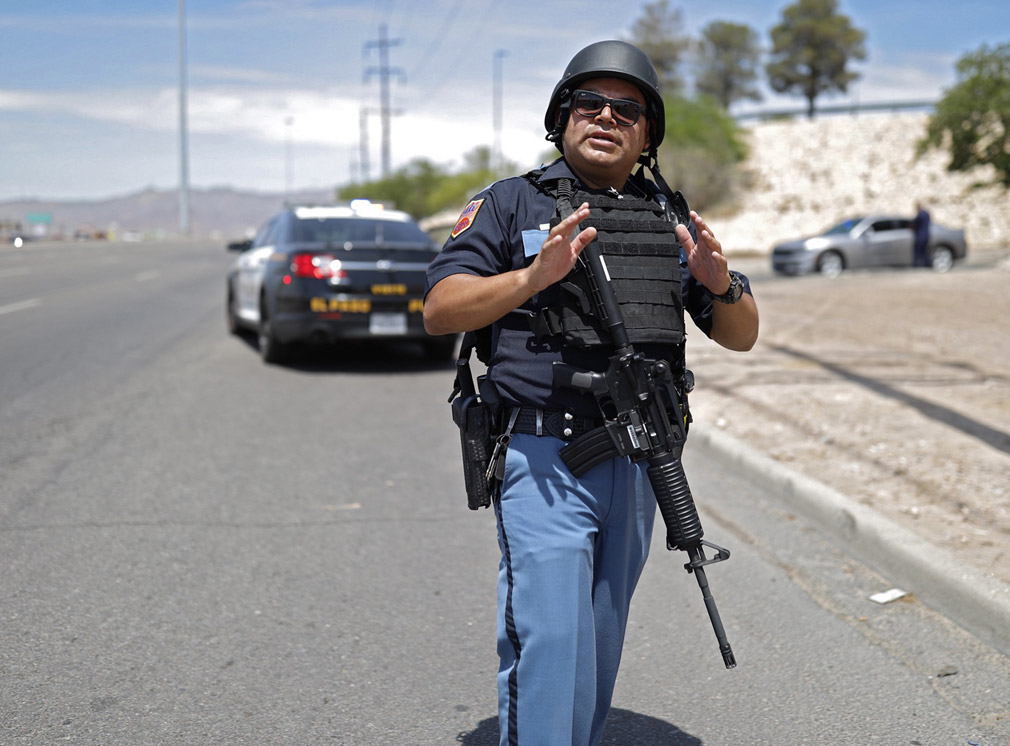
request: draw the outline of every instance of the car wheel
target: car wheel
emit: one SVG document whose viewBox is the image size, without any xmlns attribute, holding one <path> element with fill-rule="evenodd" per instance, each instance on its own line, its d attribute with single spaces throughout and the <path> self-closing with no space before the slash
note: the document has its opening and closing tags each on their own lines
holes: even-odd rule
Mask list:
<svg viewBox="0 0 1010 746">
<path fill-rule="evenodd" d="M 839 276 L 844 269 L 845 265 L 843 257 L 837 251 L 828 251 L 821 255 L 818 260 L 817 267 L 818 272 L 823 276 L 831 278 Z"/>
<path fill-rule="evenodd" d="M 226 319 L 228 332 L 234 335 L 238 335 L 243 332 L 239 324 L 235 305 L 236 303 L 234 295 L 229 285 L 227 296 Z"/>
<path fill-rule="evenodd" d="M 289 346 L 276 339 L 270 318 L 266 311 L 265 303 L 261 307 L 258 337 L 258 345 L 261 358 L 265 363 L 274 364 L 281 362 L 286 358 L 289 350 Z"/>
<path fill-rule="evenodd" d="M 948 246 L 938 246 L 932 251 L 931 264 L 932 269 L 937 272 L 947 272 L 952 268 L 954 261 L 953 252 Z"/>
</svg>

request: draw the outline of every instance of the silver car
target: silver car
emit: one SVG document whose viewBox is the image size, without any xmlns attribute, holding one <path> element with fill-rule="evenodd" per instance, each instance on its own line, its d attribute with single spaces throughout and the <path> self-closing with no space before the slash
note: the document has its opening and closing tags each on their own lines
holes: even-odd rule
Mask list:
<svg viewBox="0 0 1010 746">
<path fill-rule="evenodd" d="M 819 273 L 833 278 L 846 269 L 881 267 L 911 267 L 913 262 L 913 236 L 910 218 L 891 215 L 873 215 L 845 220 L 816 236 L 775 245 L 772 256 L 773 271 L 785 274 Z M 927 252 L 931 259 L 931 267 L 937 272 L 947 272 L 957 260 L 966 257 L 967 247 L 963 230 L 947 228 L 934 222 L 930 226 L 930 234 Z"/>
</svg>

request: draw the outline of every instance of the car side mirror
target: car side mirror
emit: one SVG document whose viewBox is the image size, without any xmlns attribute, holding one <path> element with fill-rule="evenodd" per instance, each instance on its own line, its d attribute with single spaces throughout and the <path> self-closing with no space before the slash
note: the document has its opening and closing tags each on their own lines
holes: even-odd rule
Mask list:
<svg viewBox="0 0 1010 746">
<path fill-rule="evenodd" d="M 242 252 L 251 248 L 252 244 L 252 239 L 246 239 L 246 240 L 231 242 L 227 244 L 227 251 L 237 251 Z"/>
</svg>

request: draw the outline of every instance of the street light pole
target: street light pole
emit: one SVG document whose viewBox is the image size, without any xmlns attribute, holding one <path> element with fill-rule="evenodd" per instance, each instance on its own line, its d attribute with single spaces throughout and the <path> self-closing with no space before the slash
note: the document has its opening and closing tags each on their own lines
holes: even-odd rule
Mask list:
<svg viewBox="0 0 1010 746">
<path fill-rule="evenodd" d="M 502 116 L 502 61 L 508 52 L 499 49 L 494 52 L 493 59 L 493 75 L 492 108 L 494 138 L 492 152 L 492 168 L 496 175 L 502 165 L 503 158 L 501 140 Z"/>
<path fill-rule="evenodd" d="M 286 116 L 285 121 L 285 199 L 290 201 L 293 189 L 293 163 L 292 140 L 292 126 L 295 119 L 291 116 Z"/>
<path fill-rule="evenodd" d="M 185 0 L 178 0 L 179 39 L 179 127 L 180 145 L 179 149 L 180 165 L 179 205 L 179 229 L 182 236 L 186 237 L 190 236 L 188 151 L 187 112 L 186 36 L 185 23 Z"/>
</svg>

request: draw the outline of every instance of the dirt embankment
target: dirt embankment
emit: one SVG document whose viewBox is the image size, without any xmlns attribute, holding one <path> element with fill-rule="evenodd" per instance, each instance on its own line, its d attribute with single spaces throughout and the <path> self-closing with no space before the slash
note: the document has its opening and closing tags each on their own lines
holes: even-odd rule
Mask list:
<svg viewBox="0 0 1010 746">
<path fill-rule="evenodd" d="M 689 362 L 699 382 L 691 403 L 695 416 L 800 471 L 873 508 L 963 560 L 1010 582 L 1010 251 L 973 253 L 968 262 L 943 275 L 925 269 L 846 273 L 834 281 L 819 277 L 777 278 L 770 275 L 766 260 L 737 260 L 733 266 L 751 273 L 761 315 L 761 338 L 753 351 L 743 354 L 726 351 L 695 333 L 689 339 Z"/>
<path fill-rule="evenodd" d="M 935 149 L 916 159 L 915 144 L 923 136 L 929 115 L 921 112 L 825 116 L 811 121 L 805 119 L 752 124 L 746 131 L 751 154 L 744 165 L 750 184 L 734 206 L 735 213 L 707 214 L 728 253 L 743 251 L 769 252 L 776 242 L 814 233 L 842 219 L 860 214 L 884 212 L 913 215 L 915 201 L 922 200 L 936 222 L 965 230 L 974 249 L 1010 247 L 1010 200 L 1002 187 L 975 188 L 978 182 L 991 181 L 995 173 L 986 168 L 969 174 L 947 173 L 947 152 Z"/>
</svg>

